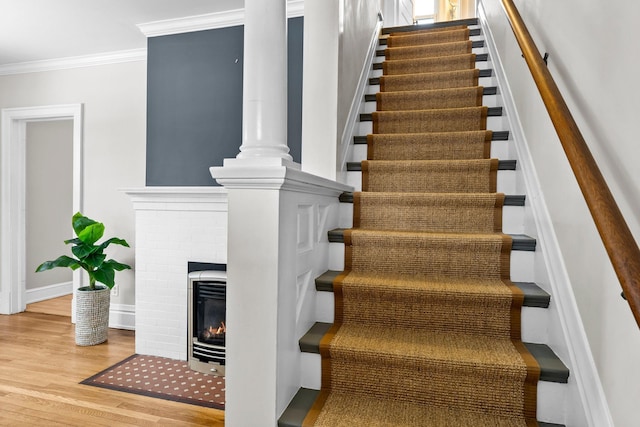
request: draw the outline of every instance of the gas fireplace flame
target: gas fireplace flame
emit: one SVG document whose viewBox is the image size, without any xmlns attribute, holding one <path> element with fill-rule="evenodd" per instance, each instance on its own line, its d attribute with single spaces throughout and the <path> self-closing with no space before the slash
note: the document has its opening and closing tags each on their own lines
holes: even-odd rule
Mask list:
<svg viewBox="0 0 640 427">
<path fill-rule="evenodd" d="M 217 327 L 217 328 L 213 326 L 209 326 L 203 333 L 204 338 L 214 338 L 219 337 L 225 334 L 226 334 L 226 326 L 224 322 L 220 322 L 220 326 Z"/>
</svg>

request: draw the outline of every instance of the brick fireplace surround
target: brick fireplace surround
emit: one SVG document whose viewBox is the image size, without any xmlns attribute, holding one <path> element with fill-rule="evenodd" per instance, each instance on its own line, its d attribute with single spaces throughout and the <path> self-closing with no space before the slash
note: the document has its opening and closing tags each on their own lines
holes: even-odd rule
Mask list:
<svg viewBox="0 0 640 427">
<path fill-rule="evenodd" d="M 226 263 L 227 251 L 227 193 L 222 187 L 148 187 L 125 191 L 131 198 L 135 210 L 136 244 L 135 279 L 136 283 L 135 298 L 135 328 L 136 332 L 135 353 L 187 360 L 187 262 Z"/>
</svg>

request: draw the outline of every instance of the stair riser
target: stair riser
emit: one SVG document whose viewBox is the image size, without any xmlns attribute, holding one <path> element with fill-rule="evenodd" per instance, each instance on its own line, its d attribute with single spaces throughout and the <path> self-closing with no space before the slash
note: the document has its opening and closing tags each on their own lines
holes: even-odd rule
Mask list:
<svg viewBox="0 0 640 427">
<path fill-rule="evenodd" d="M 535 282 L 534 269 L 535 252 L 529 251 L 512 251 L 510 259 L 511 280 L 517 282 Z M 329 270 L 342 271 L 344 268 L 344 243 L 329 243 Z M 318 321 L 324 321 L 319 319 L 318 319 Z"/>
<path fill-rule="evenodd" d="M 507 234 L 524 234 L 525 228 L 524 229 L 525 209 L 523 206 L 503 206 L 503 232 Z M 346 229 L 351 228 L 353 223 L 353 203 L 340 203 L 340 219 L 339 226 Z"/>
<path fill-rule="evenodd" d="M 516 171 L 505 170 L 507 171 L 498 171 L 497 176 L 497 192 L 501 192 L 507 194 L 516 194 L 517 184 L 516 175 Z M 353 186 L 355 191 L 362 191 L 362 179 L 360 171 L 350 171 L 346 173 L 346 184 Z"/>
<path fill-rule="evenodd" d="M 567 389 L 566 384 L 553 383 L 545 381 L 539 381 L 537 391 L 538 403 L 537 407 L 538 415 L 538 420 L 554 423 L 560 423 L 564 422 L 563 415 Z M 321 383 L 321 355 L 313 353 L 301 353 L 301 373 L 302 387 L 313 389 L 320 389 Z"/>
<path fill-rule="evenodd" d="M 526 342 L 539 343 L 545 343 L 548 335 L 548 310 L 543 308 L 533 307 L 523 307 L 521 316 L 522 322 L 521 328 L 522 340 Z M 325 323 L 333 323 L 334 317 L 334 298 L 332 292 L 317 292 L 316 297 L 316 317 L 317 321 Z"/>
</svg>

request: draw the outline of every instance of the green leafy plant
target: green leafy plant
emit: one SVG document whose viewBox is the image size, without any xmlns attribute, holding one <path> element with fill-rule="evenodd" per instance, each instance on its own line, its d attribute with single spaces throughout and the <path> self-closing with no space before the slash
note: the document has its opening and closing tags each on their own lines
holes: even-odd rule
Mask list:
<svg viewBox="0 0 640 427">
<path fill-rule="evenodd" d="M 63 255 L 54 260 L 44 262 L 37 268 L 36 273 L 58 267 L 67 267 L 73 270 L 81 268 L 87 272 L 89 277 L 89 290 L 96 290 L 96 282 L 105 284 L 110 290 L 115 284 L 115 271 L 120 271 L 132 268 L 128 265 L 123 264 L 111 259 L 107 260 L 104 251 L 111 243 L 129 247 L 128 243 L 124 239 L 116 238 L 111 238 L 100 244 L 96 244 L 103 236 L 105 228 L 104 224 L 93 220 L 78 212 L 72 216 L 72 227 L 77 237 L 65 241 L 65 244 L 72 244 L 71 252 L 75 257 Z"/>
</svg>

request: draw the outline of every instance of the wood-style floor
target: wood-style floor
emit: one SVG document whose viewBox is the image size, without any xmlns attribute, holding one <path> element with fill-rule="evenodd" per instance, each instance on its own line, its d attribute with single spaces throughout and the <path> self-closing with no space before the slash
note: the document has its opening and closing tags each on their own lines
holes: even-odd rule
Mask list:
<svg viewBox="0 0 640 427">
<path fill-rule="evenodd" d="M 161 425 L 192 426 L 197 425 L 224 426 L 224 412 L 218 410 L 82 385 L 78 383 L 134 353 L 134 331 L 110 329 L 108 342 L 97 346 L 83 347 L 76 346 L 74 340 L 74 329 L 69 316 L 59 313 L 70 313 L 70 299 L 30 305 L 26 312 L 9 316 L 0 314 L 0 426 L 116 426 Z"/>
</svg>

